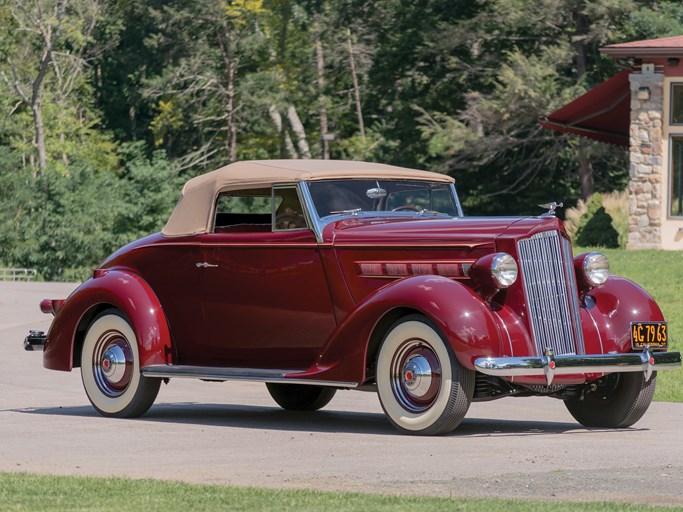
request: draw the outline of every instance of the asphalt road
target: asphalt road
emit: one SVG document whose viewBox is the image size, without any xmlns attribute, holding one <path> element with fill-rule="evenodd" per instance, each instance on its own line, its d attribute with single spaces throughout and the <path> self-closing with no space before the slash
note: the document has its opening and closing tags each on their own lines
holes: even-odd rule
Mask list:
<svg viewBox="0 0 683 512">
<path fill-rule="evenodd" d="M 51 317 L 38 311 L 40 298 L 64 298 L 74 285 L 46 283 L 0 283 L 0 471 L 23 471 L 49 474 L 118 476 L 180 480 L 187 482 L 445 496 L 464 496 L 673 504 L 683 504 L 683 404 L 654 403 L 643 419 L 632 428 L 620 430 L 587 429 L 575 423 L 560 401 L 546 398 L 520 398 L 473 404 L 465 422 L 451 436 L 428 438 L 399 435 L 385 420 L 375 393 L 341 391 L 323 411 L 297 414 L 281 410 L 270 400 L 264 385 L 256 383 L 207 383 L 179 379 L 162 388 L 156 403 L 143 418 L 132 420 L 107 419 L 95 414 L 83 392 L 79 372 L 56 372 L 42 369 L 42 353 L 24 352 L 21 342 L 29 328 L 47 329 Z"/>
</svg>

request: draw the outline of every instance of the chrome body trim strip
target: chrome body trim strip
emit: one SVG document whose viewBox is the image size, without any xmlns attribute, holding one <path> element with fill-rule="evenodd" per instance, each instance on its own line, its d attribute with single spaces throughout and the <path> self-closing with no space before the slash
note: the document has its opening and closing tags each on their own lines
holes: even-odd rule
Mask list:
<svg viewBox="0 0 683 512">
<path fill-rule="evenodd" d="M 671 370 L 681 367 L 682 361 L 680 352 L 652 352 L 646 350 L 642 352 L 613 354 L 567 355 L 554 355 L 550 350 L 543 356 L 488 358 L 479 358 L 475 360 L 474 365 L 476 370 L 484 374 L 502 377 L 544 375 L 549 386 L 555 375 L 561 375 L 595 373 L 643 372 L 648 380 L 654 371 Z"/>
<path fill-rule="evenodd" d="M 151 365 L 143 367 L 140 371 L 143 376 L 151 378 L 188 378 L 215 381 L 237 380 L 272 383 L 278 383 L 312 385 L 343 388 L 356 388 L 359 383 L 306 379 L 297 379 L 296 375 L 303 372 L 294 372 L 290 370 L 276 369 L 253 369 L 245 368 L 213 367 L 182 365 Z"/>
</svg>

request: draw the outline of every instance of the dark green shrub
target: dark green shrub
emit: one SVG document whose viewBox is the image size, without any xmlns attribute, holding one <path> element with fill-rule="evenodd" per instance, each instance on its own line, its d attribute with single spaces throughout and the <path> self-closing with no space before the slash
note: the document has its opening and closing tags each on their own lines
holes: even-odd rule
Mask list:
<svg viewBox="0 0 683 512">
<path fill-rule="evenodd" d="M 577 232 L 575 242 L 579 245 L 584 247 L 593 246 L 612 248 L 619 248 L 619 235 L 612 223 L 612 218 L 605 209 L 602 203 L 602 197 L 598 192 L 589 199 L 586 212 L 581 218 Z"/>
</svg>

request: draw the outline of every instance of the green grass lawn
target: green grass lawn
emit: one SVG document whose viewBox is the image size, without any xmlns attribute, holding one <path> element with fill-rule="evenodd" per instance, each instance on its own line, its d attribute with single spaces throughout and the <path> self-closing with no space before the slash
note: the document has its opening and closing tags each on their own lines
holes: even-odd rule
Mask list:
<svg viewBox="0 0 683 512">
<path fill-rule="evenodd" d="M 683 254 L 679 251 L 603 249 L 595 249 L 606 255 L 609 259 L 611 273 L 623 276 L 637 283 L 652 295 L 660 306 L 669 325 L 670 350 L 683 351 Z M 664 371 L 658 374 L 655 400 L 683 402 L 683 370 Z M 573 253 L 578 254 L 592 249 L 575 248 Z"/>
<path fill-rule="evenodd" d="M 488 499 L 461 499 L 389 496 L 354 493 L 342 493 L 301 490 L 287 490 L 198 485 L 152 480 L 134 480 L 119 478 L 97 478 L 44 476 L 22 473 L 0 473 L 0 509 L 5 512 L 33 511 L 141 511 L 148 512 L 176 510 L 208 511 L 227 510 L 232 512 L 249 511 L 298 512 L 332 510 L 336 512 L 357 511 L 405 511 L 420 510 L 433 512 L 446 511 L 526 512 L 547 511 L 555 512 L 614 511 L 672 511 L 672 507 L 655 507 L 617 503 L 564 503 L 555 501 L 496 500 Z"/>
</svg>

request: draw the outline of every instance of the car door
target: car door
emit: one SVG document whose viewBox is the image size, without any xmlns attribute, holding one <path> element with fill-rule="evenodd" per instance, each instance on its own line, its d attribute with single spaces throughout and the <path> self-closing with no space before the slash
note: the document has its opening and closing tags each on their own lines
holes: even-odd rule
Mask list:
<svg viewBox="0 0 683 512">
<path fill-rule="evenodd" d="M 215 366 L 296 369 L 310 367 L 335 325 L 333 310 L 324 270 L 315 236 L 306 223 L 295 186 L 274 188 L 269 206 L 254 212 L 253 199 L 250 213 L 226 212 L 217 207 L 216 221 L 227 225 L 215 225 L 213 232 L 200 237 L 204 257 L 201 281 L 203 312 L 203 335 L 197 351 L 197 363 Z M 230 192 L 231 197 L 254 197 L 243 191 Z M 267 196 L 261 196 L 262 203 Z"/>
<path fill-rule="evenodd" d="M 188 355 L 194 353 L 194 348 L 202 336 L 201 328 L 203 319 L 200 291 L 202 272 L 196 265 L 202 258 L 199 236 L 172 237 L 164 239 L 158 243 L 139 248 L 136 252 L 136 267 L 154 292 L 159 300 L 170 329 L 173 341 L 174 361 L 178 364 L 188 364 Z"/>
</svg>

